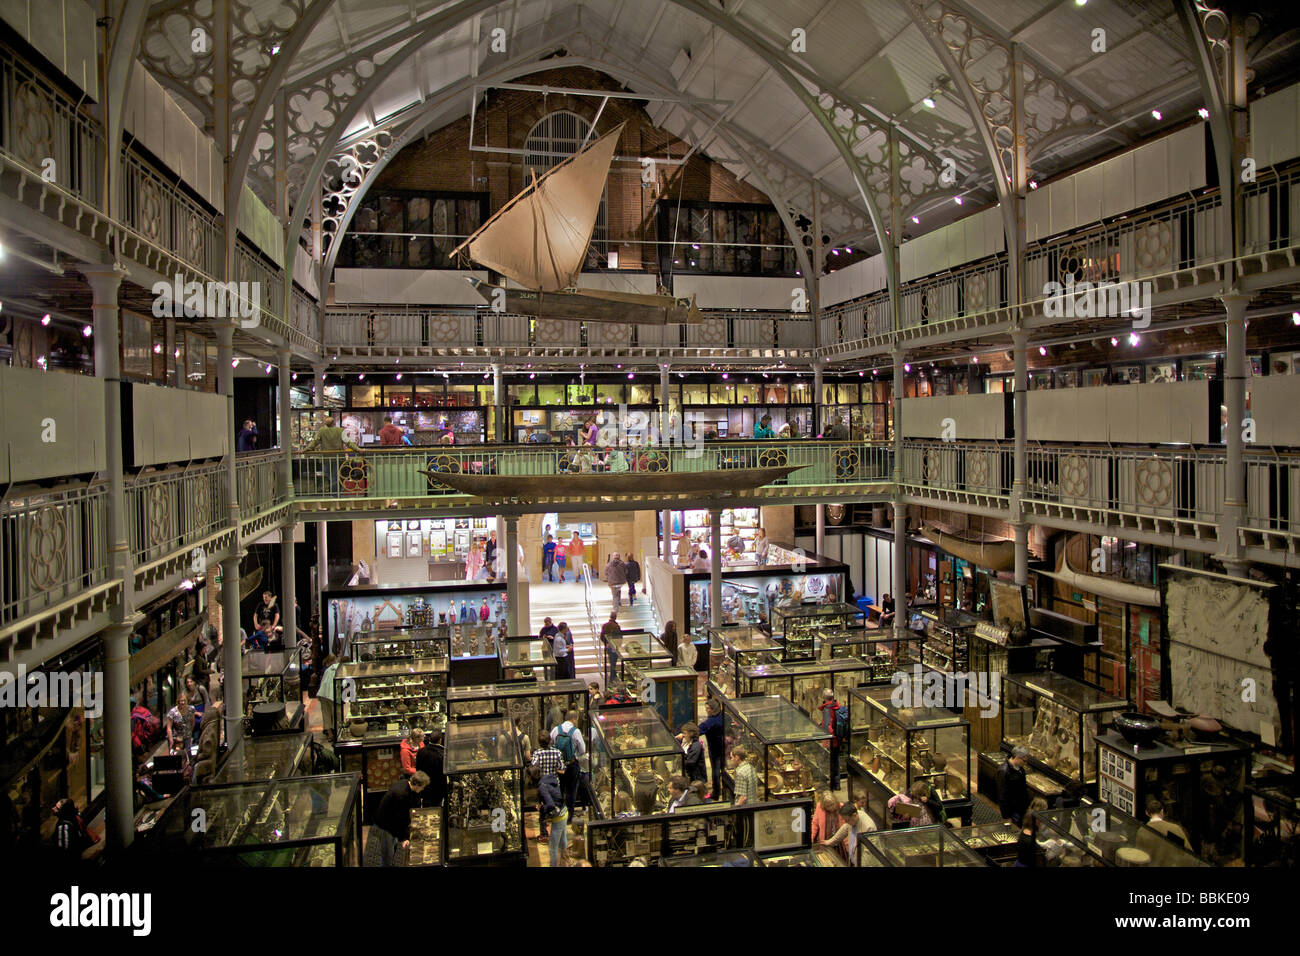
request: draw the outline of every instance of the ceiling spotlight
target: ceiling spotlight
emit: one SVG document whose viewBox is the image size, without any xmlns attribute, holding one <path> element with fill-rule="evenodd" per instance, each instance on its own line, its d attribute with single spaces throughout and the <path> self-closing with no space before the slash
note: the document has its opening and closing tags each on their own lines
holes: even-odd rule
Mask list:
<svg viewBox="0 0 1300 956">
<path fill-rule="evenodd" d="M 971 363 L 974 364 L 978 364 L 978 357 L 976 356 L 972 356 L 971 359 Z"/>
<path fill-rule="evenodd" d="M 1028 184 L 1032 191 L 1038 189 L 1038 184 L 1036 180 L 1030 180 Z"/>
<path fill-rule="evenodd" d="M 700 246 L 697 242 L 692 244 L 692 249 L 696 250 L 700 250 Z"/>
<path fill-rule="evenodd" d="M 873 369 L 872 372 L 873 376 L 876 376 L 878 373 L 878 369 Z"/>
<path fill-rule="evenodd" d="M 399 381 L 402 379 L 402 373 L 398 372 L 396 376 L 396 380 Z"/>
<path fill-rule="evenodd" d="M 1209 117 L 1209 110 L 1203 107 L 1199 108 L 1197 112 L 1199 117 L 1203 120 L 1207 120 Z"/>
<path fill-rule="evenodd" d="M 268 364 L 265 365 L 265 373 L 269 374 L 270 373 L 272 369 L 272 365 L 268 363 Z"/>
<path fill-rule="evenodd" d="M 1135 347 L 1140 343 L 1140 336 L 1136 333 L 1131 333 L 1128 337 L 1128 342 L 1130 346 Z"/>
<path fill-rule="evenodd" d="M 1153 109 L 1151 112 L 1151 116 L 1158 121 L 1163 119 L 1161 111 L 1157 109 Z"/>
<path fill-rule="evenodd" d="M 41 323 L 44 326 L 48 326 L 51 322 L 51 314 L 47 313 L 42 316 Z"/>
<path fill-rule="evenodd" d="M 1081 7 L 1085 6 L 1088 0 L 1075 0 L 1075 5 Z"/>
<path fill-rule="evenodd" d="M 1112 337 L 1110 340 L 1112 347 L 1116 347 L 1119 343 L 1117 337 Z"/>
<path fill-rule="evenodd" d="M 727 372 L 723 372 L 721 376 L 723 380 L 725 380 L 729 379 L 729 373 Z"/>
<path fill-rule="evenodd" d="M 959 195 L 954 197 L 954 202 L 958 205 L 963 205 L 963 198 Z"/>
<path fill-rule="evenodd" d="M 910 363 L 904 365 L 904 370 L 907 374 L 911 372 L 911 367 Z"/>
<path fill-rule="evenodd" d="M 297 376 L 296 373 L 291 373 L 291 381 L 296 381 Z"/>
<path fill-rule="evenodd" d="M 629 372 L 626 377 L 630 380 L 634 379 L 634 374 L 633 372 Z"/>
<path fill-rule="evenodd" d="M 163 347 L 161 343 L 154 343 L 153 350 L 154 354 L 161 354 Z"/>
<path fill-rule="evenodd" d="M 860 369 L 858 373 L 860 377 L 864 377 L 865 373 L 865 371 Z"/>
<path fill-rule="evenodd" d="M 930 109 L 934 109 L 936 105 L 935 100 L 930 96 L 925 96 L 922 101 L 923 105 Z"/>
<path fill-rule="evenodd" d="M 36 360 L 36 364 L 44 370 L 47 369 L 47 361 L 46 356 L 42 355 Z"/>
<path fill-rule="evenodd" d="M 1040 346 L 1038 350 L 1041 357 L 1042 356 L 1046 356 L 1047 352 L 1046 348 L 1044 346 Z"/>
<path fill-rule="evenodd" d="M 832 254 L 836 256 L 839 256 L 839 252 L 838 248 L 833 248 L 832 250 Z"/>
<path fill-rule="evenodd" d="M 278 54 L 280 50 L 280 46 L 277 42 L 271 45 L 271 54 L 274 55 Z"/>
<path fill-rule="evenodd" d="M 1294 325 L 1300 326 L 1300 311 L 1292 312 L 1292 320 Z M 1190 333 L 1190 327 L 1186 330 Z"/>
<path fill-rule="evenodd" d="M 360 381 L 364 381 L 365 375 L 364 373 L 360 373 L 358 376 L 358 380 Z"/>
<path fill-rule="evenodd" d="M 911 220 L 914 224 L 919 224 L 920 221 L 918 216 L 913 216 L 912 215 Z"/>
<path fill-rule="evenodd" d="M 173 353 L 174 357 L 175 358 L 179 359 L 180 357 L 180 349 L 176 348 Z"/>
<path fill-rule="evenodd" d="M 536 375 L 536 373 L 530 372 L 529 375 L 529 379 L 531 380 L 535 379 Z"/>
<path fill-rule="evenodd" d="M 84 337 L 91 337 L 93 333 L 93 328 L 91 324 L 87 324 L 82 328 L 82 333 Z"/>
<path fill-rule="evenodd" d="M 850 247 L 846 246 L 845 251 L 848 255 L 853 253 L 853 249 Z"/>
</svg>

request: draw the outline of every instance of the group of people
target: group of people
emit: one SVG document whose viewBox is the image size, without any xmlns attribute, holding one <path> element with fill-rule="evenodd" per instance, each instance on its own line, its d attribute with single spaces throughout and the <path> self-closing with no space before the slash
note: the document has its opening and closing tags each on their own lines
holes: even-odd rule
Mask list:
<svg viewBox="0 0 1300 956">
<path fill-rule="evenodd" d="M 562 621 L 556 626 L 551 617 L 546 616 L 538 636 L 549 643 L 557 663 L 556 677 L 560 680 L 576 678 L 576 670 L 574 654 L 574 638 L 566 622 Z"/>
<path fill-rule="evenodd" d="M 693 571 L 706 572 L 711 570 L 710 552 L 704 545 L 684 529 L 678 534 L 676 542 L 676 563 L 679 568 L 687 568 Z M 731 527 L 723 541 L 723 554 L 734 561 L 747 553 L 746 541 L 740 534 L 737 528 Z M 770 542 L 764 527 L 758 527 L 753 545 L 754 563 L 764 567 L 768 561 Z"/>
<path fill-rule="evenodd" d="M 395 866 L 404 864 L 405 851 L 409 849 L 412 811 L 419 807 L 443 806 L 447 791 L 447 783 L 443 768 L 445 756 L 441 732 L 437 730 L 424 731 L 414 727 L 399 747 L 403 778 L 395 782 L 384 795 L 374 813 L 363 860 L 365 866 Z"/>
<path fill-rule="evenodd" d="M 581 582 L 586 545 L 578 531 L 573 531 L 567 541 L 556 541 L 555 535 L 551 531 L 551 525 L 547 524 L 544 529 L 543 536 L 542 565 L 542 580 L 556 582 L 556 574 L 561 584 L 565 579 L 566 570 L 571 569 L 574 574 L 574 582 Z"/>
</svg>

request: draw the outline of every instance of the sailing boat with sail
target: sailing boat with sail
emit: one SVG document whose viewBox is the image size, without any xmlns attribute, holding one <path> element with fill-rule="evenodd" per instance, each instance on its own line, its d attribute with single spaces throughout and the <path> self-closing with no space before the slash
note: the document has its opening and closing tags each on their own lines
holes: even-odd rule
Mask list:
<svg viewBox="0 0 1300 956">
<path fill-rule="evenodd" d="M 497 310 L 541 318 L 655 325 L 703 322 L 703 317 L 692 298 L 575 288 L 596 223 L 601 198 L 624 123 L 534 179 L 531 183 L 454 250 L 479 264 L 502 274 L 524 288 L 507 291 L 471 276 L 468 280 L 479 294 Z"/>
</svg>

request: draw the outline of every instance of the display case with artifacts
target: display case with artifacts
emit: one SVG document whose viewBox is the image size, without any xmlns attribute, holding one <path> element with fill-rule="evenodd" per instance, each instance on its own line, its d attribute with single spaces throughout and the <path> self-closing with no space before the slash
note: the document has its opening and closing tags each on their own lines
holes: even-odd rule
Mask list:
<svg viewBox="0 0 1300 956">
<path fill-rule="evenodd" d="M 1300 783 L 1295 776 L 1270 760 L 1254 771 L 1247 794 L 1247 812 L 1253 820 L 1252 836 L 1247 845 L 1247 861 L 1250 866 L 1294 869 L 1297 865 L 1296 836 L 1300 829 Z"/>
<path fill-rule="evenodd" d="M 499 665 L 502 680 L 507 681 L 531 678 L 549 682 L 556 678 L 558 663 L 549 642 L 543 639 L 531 637 L 497 638 L 496 645 Z"/>
<path fill-rule="evenodd" d="M 829 786 L 830 753 L 828 748 L 831 735 L 782 696 L 723 699 L 724 730 L 728 758 L 738 744 L 746 749 L 757 773 L 760 800 L 780 800 L 814 796 Z M 731 775 L 727 773 L 726 786 L 731 789 Z"/>
<path fill-rule="evenodd" d="M 503 715 L 459 719 L 449 724 L 444 739 L 444 765 L 448 786 L 444 817 L 444 859 L 448 864 L 473 863 L 526 863 L 523 826 L 522 758 L 510 720 Z"/>
<path fill-rule="evenodd" d="M 859 609 L 853 605 L 832 602 L 811 604 L 805 603 L 774 607 L 771 612 L 771 636 L 783 643 L 782 660 L 787 661 L 815 659 L 817 643 L 854 625 L 860 613 Z"/>
<path fill-rule="evenodd" d="M 703 868 L 723 867 L 738 868 L 759 867 L 764 865 L 752 850 L 744 849 L 736 849 L 702 853 L 696 855 L 662 859 L 660 865 L 666 867 Z"/>
<path fill-rule="evenodd" d="M 328 643 L 333 653 L 359 660 L 359 654 L 352 648 L 352 642 L 359 634 L 396 636 L 409 629 L 445 627 L 451 657 L 497 655 L 492 638 L 506 626 L 507 599 L 502 584 L 486 582 L 445 582 L 425 585 L 357 585 L 326 590 L 322 594 L 326 614 Z"/>
<path fill-rule="evenodd" d="M 858 865 L 863 865 L 864 856 L 873 856 L 883 865 L 891 867 L 983 867 L 987 865 L 984 859 L 964 845 L 952 830 L 942 824 L 874 832 L 863 834 L 858 843 Z"/>
<path fill-rule="evenodd" d="M 360 777 L 355 773 L 342 773 L 184 789 L 170 804 L 150 833 L 147 847 L 168 855 L 180 853 L 199 866 L 332 867 L 361 865 Z M 204 827 L 194 827 L 195 819 L 204 819 Z"/>
<path fill-rule="evenodd" d="M 1018 843 L 1022 827 L 1011 823 L 997 822 L 999 823 L 978 824 L 954 830 L 955 834 L 965 846 L 983 858 L 992 866 L 1013 866 L 1018 856 Z"/>
<path fill-rule="evenodd" d="M 1034 769 L 1064 785 L 1072 780 L 1090 786 L 1097 781 L 1096 738 L 1107 727 L 1116 714 L 1127 709 L 1127 702 L 1080 682 L 1053 672 L 1030 673 L 1003 677 L 1001 693 L 1002 749 L 1009 753 L 1014 746 L 1023 745 L 1030 751 L 1029 763 Z"/>
<path fill-rule="evenodd" d="M 816 843 L 810 847 L 764 855 L 761 859 L 763 867 L 824 867 L 828 868 L 847 867 L 848 864 L 833 848 Z"/>
<path fill-rule="evenodd" d="M 256 711 L 259 723 L 265 719 L 262 714 L 272 711 L 275 704 L 282 705 L 284 716 L 283 727 L 301 726 L 303 705 L 300 686 L 302 648 L 296 647 L 285 651 L 253 651 L 243 655 L 241 665 L 241 678 L 243 686 L 244 717 L 251 722 Z"/>
<path fill-rule="evenodd" d="M 772 663 L 738 664 L 731 668 L 732 681 L 713 682 L 713 689 L 723 696 L 734 698 L 754 696 L 788 696 L 791 679 L 790 672 L 785 664 L 777 662 Z M 733 693 L 726 693 L 727 688 L 732 689 Z"/>
<path fill-rule="evenodd" d="M 813 660 L 790 662 L 785 665 L 790 677 L 789 699 L 802 711 L 815 721 L 821 722 L 821 707 L 825 700 L 824 693 L 828 688 L 843 707 L 849 704 L 851 691 L 868 683 L 870 668 L 865 662 L 854 658 L 844 658 L 828 661 Z"/>
<path fill-rule="evenodd" d="M 1003 675 L 1010 673 L 1027 673 L 1053 669 L 1054 651 L 1059 642 L 1047 637 L 1026 635 L 1019 624 L 1016 628 L 980 621 L 969 634 L 969 656 L 970 670 L 975 673 L 995 673 Z M 1015 643 L 1025 639 L 1028 643 Z"/>
<path fill-rule="evenodd" d="M 442 851 L 442 824 L 443 808 L 435 807 L 414 807 L 411 812 L 410 843 L 407 865 L 415 867 L 424 866 L 443 866 Z"/>
<path fill-rule="evenodd" d="M 898 707 L 894 695 L 903 688 L 870 687 L 851 690 L 848 694 L 850 728 L 849 753 L 850 767 L 860 772 L 850 774 L 850 798 L 857 799 L 861 788 L 868 812 L 877 820 L 885 820 L 888 800 L 897 794 L 908 794 L 918 781 L 929 783 L 933 797 L 941 803 L 948 818 L 969 820 L 973 813 L 970 781 L 971 763 L 969 722 L 941 707 Z"/>
<path fill-rule="evenodd" d="M 446 625 L 426 627 L 401 627 L 395 630 L 359 632 L 354 637 L 352 643 L 352 657 L 362 663 L 448 658 L 450 654 L 450 632 Z"/>
<path fill-rule="evenodd" d="M 602 817 L 607 818 L 629 813 L 646 815 L 665 811 L 669 800 L 668 779 L 683 772 L 683 751 L 675 735 L 655 708 L 647 703 L 627 706 L 602 708 L 591 720 L 591 761 L 592 789 Z"/>
<path fill-rule="evenodd" d="M 1083 865 L 1143 867 L 1203 867 L 1208 865 L 1188 850 L 1178 846 L 1163 834 L 1111 806 L 1100 804 L 1070 809 L 1043 810 L 1037 812 L 1040 846 L 1047 839 L 1067 840 L 1082 848 L 1090 860 Z"/>
<path fill-rule="evenodd" d="M 845 591 L 846 566 L 838 562 L 810 555 L 798 555 L 772 543 L 769 548 L 767 565 L 760 566 L 751 564 L 723 566 L 721 621 L 724 625 L 747 625 L 767 627 L 776 609 L 840 602 Z M 708 633 L 712 621 L 710 573 L 685 570 L 674 576 L 674 585 L 685 588 L 682 596 L 688 610 L 688 630 L 692 635 Z"/>
<path fill-rule="evenodd" d="M 698 722 L 698 672 L 693 668 L 680 666 L 650 668 L 642 672 L 639 682 L 634 688 L 640 700 L 654 707 L 670 728 L 679 728 L 686 722 Z"/>
<path fill-rule="evenodd" d="M 950 609 L 936 609 L 922 612 L 926 637 L 922 660 L 923 664 L 943 673 L 952 674 L 969 671 L 969 639 L 980 620 L 963 611 Z"/>
<path fill-rule="evenodd" d="M 739 668 L 743 666 L 776 663 L 780 661 L 782 650 L 781 645 L 760 628 L 751 626 L 709 628 L 710 650 L 710 681 L 721 696 L 732 697 L 740 696 L 739 686 L 740 678 Z"/>
<path fill-rule="evenodd" d="M 615 638 L 601 638 L 605 654 L 605 684 L 620 683 L 629 688 L 636 688 L 640 685 L 643 672 L 650 668 L 671 666 L 673 662 L 672 654 L 652 635 L 644 633 L 635 633 Z"/>
<path fill-rule="evenodd" d="M 210 786 L 253 781 L 267 781 L 310 773 L 310 754 L 311 732 L 252 736 L 244 735 L 227 751 L 225 758 L 216 772 L 205 785 Z"/>
<path fill-rule="evenodd" d="M 686 858 L 737 850 L 748 850 L 760 856 L 809 848 L 812 799 L 749 804 L 738 806 L 715 802 L 681 808 L 672 814 L 637 815 L 631 814 L 587 821 L 585 857 L 596 867 L 653 866 L 665 860 Z"/>
<path fill-rule="evenodd" d="M 362 773 L 363 791 L 367 796 L 380 795 L 401 776 L 398 746 L 414 727 L 423 730 L 440 729 L 446 723 L 447 658 L 428 658 L 416 660 L 341 664 L 335 671 L 335 751 L 345 769 L 358 769 Z"/>
<path fill-rule="evenodd" d="M 584 681 L 577 679 L 547 681 L 521 681 L 513 683 L 482 684 L 452 687 L 447 691 L 447 707 L 452 720 L 479 716 L 502 715 L 509 719 L 512 727 L 517 719 L 533 747 L 565 719 L 570 712 L 576 712 L 578 717 L 575 723 L 585 740 L 589 740 L 589 706 L 587 686 Z"/>
<path fill-rule="evenodd" d="M 1171 840 L 1218 867 L 1244 864 L 1247 819 L 1244 792 L 1251 758 L 1249 748 L 1220 732 L 1191 739 L 1171 735 L 1166 738 L 1129 740 L 1117 728 L 1133 719 L 1129 713 L 1116 718 L 1116 726 L 1098 736 L 1098 800 L 1147 823 Z M 1159 725 L 1154 719 L 1138 717 L 1138 726 L 1148 722 L 1157 729 Z"/>
</svg>

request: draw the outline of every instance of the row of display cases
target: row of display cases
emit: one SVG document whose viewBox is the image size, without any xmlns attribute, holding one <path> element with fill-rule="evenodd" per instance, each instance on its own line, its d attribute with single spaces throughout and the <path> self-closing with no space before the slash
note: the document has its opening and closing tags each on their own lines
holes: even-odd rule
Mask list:
<svg viewBox="0 0 1300 956">
<path fill-rule="evenodd" d="M 505 635 L 508 603 L 500 583 L 448 581 L 423 584 L 360 585 L 323 590 L 322 595 L 331 650 L 336 656 L 360 659 L 360 652 L 353 649 L 353 643 L 360 635 L 391 636 L 397 639 L 405 632 L 415 629 L 432 629 L 439 639 L 446 637 L 449 656 L 453 658 L 496 656 L 495 638 Z"/>
<path fill-rule="evenodd" d="M 722 699 L 724 731 L 728 760 L 737 746 L 744 747 L 757 775 L 759 800 L 782 800 L 806 797 L 815 799 L 830 783 L 830 734 L 786 698 L 775 696 Z M 724 779 L 724 789 L 734 793 L 734 777 L 729 770 Z"/>
<path fill-rule="evenodd" d="M 771 628 L 775 612 L 779 609 L 789 610 L 804 605 L 838 605 L 845 595 L 846 564 L 810 554 L 801 564 L 779 563 L 734 565 L 723 568 L 721 622 L 725 625 L 743 625 Z M 688 630 L 693 635 L 704 635 L 711 625 L 710 571 L 685 571 L 675 572 L 673 586 L 683 588 L 682 597 L 688 610 Z M 777 556 L 782 552 L 774 547 Z"/>
</svg>

